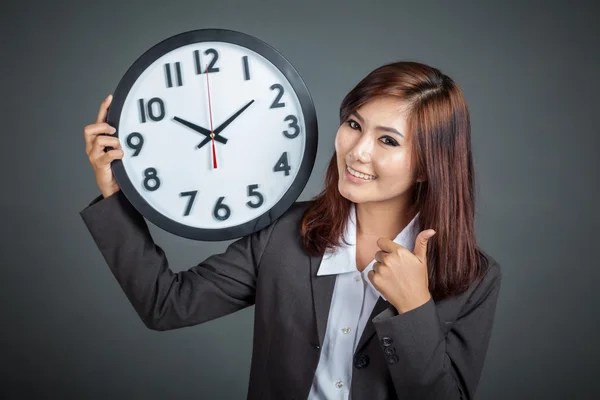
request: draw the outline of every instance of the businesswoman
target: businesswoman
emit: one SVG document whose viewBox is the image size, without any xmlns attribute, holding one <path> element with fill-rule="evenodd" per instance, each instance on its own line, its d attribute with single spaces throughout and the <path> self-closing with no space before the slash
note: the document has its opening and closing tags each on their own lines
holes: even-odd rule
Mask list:
<svg viewBox="0 0 600 400">
<path fill-rule="evenodd" d="M 492 330 L 501 277 L 499 263 L 477 246 L 474 229 L 474 180 L 468 108 L 459 86 L 439 70 L 417 62 L 398 62 L 379 67 L 362 79 L 342 100 L 334 153 L 327 169 L 323 191 L 311 201 L 297 202 L 283 215 L 266 228 L 233 242 L 224 253 L 213 255 L 189 269 L 174 274 L 162 249 L 154 243 L 144 219 L 122 194 L 112 174 L 110 164 L 124 155 L 117 138 L 99 134 L 116 132 L 105 122 L 111 96 L 101 104 L 96 122 L 84 128 L 86 148 L 101 193 L 80 213 L 106 262 L 145 325 L 152 330 L 168 330 L 199 324 L 255 304 L 253 352 L 248 393 L 248 399 L 473 399 L 478 384 Z M 105 152 L 107 145 L 116 148 Z"/>
</svg>

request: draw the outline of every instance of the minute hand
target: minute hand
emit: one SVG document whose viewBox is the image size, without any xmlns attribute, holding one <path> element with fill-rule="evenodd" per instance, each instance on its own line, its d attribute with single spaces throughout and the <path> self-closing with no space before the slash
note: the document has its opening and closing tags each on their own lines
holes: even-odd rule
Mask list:
<svg viewBox="0 0 600 400">
<path fill-rule="evenodd" d="M 214 130 L 214 131 L 215 136 L 217 136 L 230 124 L 242 113 L 256 100 L 251 100 L 244 106 Z M 197 148 L 201 148 L 211 140 L 211 138 L 207 136 L 197 147 Z"/>
</svg>

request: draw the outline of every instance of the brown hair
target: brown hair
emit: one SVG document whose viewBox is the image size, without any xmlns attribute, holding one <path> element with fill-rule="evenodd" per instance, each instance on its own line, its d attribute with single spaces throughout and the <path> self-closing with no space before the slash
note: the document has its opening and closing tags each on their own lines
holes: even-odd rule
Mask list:
<svg viewBox="0 0 600 400">
<path fill-rule="evenodd" d="M 474 192 L 474 173 L 471 149 L 469 112 L 462 91 L 453 80 L 437 69 L 421 63 L 407 61 L 388 64 L 375 69 L 357 84 L 344 98 L 340 107 L 340 123 L 344 123 L 350 114 L 367 102 L 379 96 L 394 96 L 408 103 L 407 122 L 417 176 L 424 175 L 427 181 L 415 183 L 412 210 L 419 212 L 419 223 L 422 230 L 432 228 L 437 232 L 428 242 L 427 258 L 430 292 L 436 300 L 462 292 L 485 271 L 476 242 L 474 228 L 475 197 Z M 302 219 L 301 232 L 303 247 L 312 255 L 323 254 L 326 249 L 339 247 L 352 203 L 338 192 L 338 178 L 337 157 L 335 150 L 326 172 L 324 190 L 311 201 Z"/>
</svg>

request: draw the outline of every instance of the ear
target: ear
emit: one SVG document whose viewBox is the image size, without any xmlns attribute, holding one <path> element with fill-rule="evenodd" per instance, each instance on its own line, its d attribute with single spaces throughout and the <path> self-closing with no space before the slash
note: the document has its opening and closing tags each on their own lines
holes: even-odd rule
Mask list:
<svg viewBox="0 0 600 400">
<path fill-rule="evenodd" d="M 423 182 L 427 181 L 426 177 L 423 175 L 421 175 L 417 177 L 416 182 Z"/>
</svg>

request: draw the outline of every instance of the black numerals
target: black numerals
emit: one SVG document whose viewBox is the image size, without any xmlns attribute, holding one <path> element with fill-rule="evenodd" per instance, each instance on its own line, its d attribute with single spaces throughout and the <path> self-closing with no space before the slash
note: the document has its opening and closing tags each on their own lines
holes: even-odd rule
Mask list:
<svg viewBox="0 0 600 400">
<path fill-rule="evenodd" d="M 212 56 L 211 60 L 208 65 L 208 71 L 202 68 L 201 58 L 199 50 L 195 50 L 193 54 L 194 55 L 194 59 L 196 74 L 202 74 L 206 72 L 210 73 L 219 72 L 219 68 L 215 66 L 219 57 L 219 54 L 217 50 L 210 48 L 204 52 L 204 55 Z"/>
<path fill-rule="evenodd" d="M 198 191 L 196 190 L 192 191 L 181 192 L 179 197 L 189 196 L 189 199 L 186 207 L 184 212 L 184 216 L 188 216 L 189 215 L 194 202 Z"/>
<path fill-rule="evenodd" d="M 256 190 L 260 186 L 257 184 L 252 184 L 254 185 L 249 185 L 247 189 L 248 191 L 247 193 L 248 197 L 255 197 L 256 199 L 256 203 L 249 201 L 246 203 L 249 207 L 254 208 L 259 208 L 264 202 L 264 197 L 261 193 Z"/>
<path fill-rule="evenodd" d="M 182 86 L 183 82 L 181 68 L 181 62 L 175 62 L 174 69 L 170 63 L 166 63 L 164 66 L 166 85 L 169 88 L 174 87 L 174 85 L 178 86 Z M 175 78 L 175 82 L 173 82 L 173 78 Z"/>
<path fill-rule="evenodd" d="M 296 116 L 292 115 L 288 115 L 284 120 L 285 121 L 289 121 L 289 123 L 288 127 L 293 129 L 293 131 L 291 132 L 287 131 L 289 130 L 284 130 L 283 133 L 285 137 L 290 138 L 290 139 L 295 138 L 299 135 L 300 131 L 300 128 L 298 124 L 298 120 Z"/>
<path fill-rule="evenodd" d="M 273 169 L 274 172 L 284 172 L 286 177 L 287 176 L 288 176 L 291 169 L 288 162 L 288 157 L 287 152 L 284 152 L 279 159 L 275 165 Z"/>
<path fill-rule="evenodd" d="M 207 55 L 212 55 L 213 57 L 211 61 L 208 66 L 208 71 L 209 73 L 214 72 L 218 72 L 219 68 L 214 67 L 217 61 L 219 56 L 218 52 L 214 49 L 209 49 L 204 53 Z"/>
<path fill-rule="evenodd" d="M 225 221 L 226 220 L 230 217 L 231 213 L 230 209 L 227 205 L 223 203 L 223 201 L 225 197 L 221 196 L 218 200 L 213 210 L 213 216 L 217 219 L 221 221 Z"/>
<path fill-rule="evenodd" d="M 270 108 L 280 108 L 285 107 L 285 103 L 280 101 L 284 93 L 284 89 L 282 85 L 278 84 L 273 84 L 270 88 L 271 90 L 275 90 L 279 91 L 275 99 L 271 105 Z"/>
<path fill-rule="evenodd" d="M 144 172 L 144 179 L 143 184 L 145 188 L 149 191 L 153 191 L 157 190 L 160 186 L 160 180 L 157 175 L 157 169 L 151 167 L 146 169 Z"/>
<path fill-rule="evenodd" d="M 127 136 L 126 141 L 127 146 L 132 149 L 135 150 L 132 156 L 137 156 L 140 152 L 143 146 L 144 140 L 142 135 L 138 132 L 132 132 Z"/>
<path fill-rule="evenodd" d="M 244 76 L 244 80 L 250 80 L 250 74 L 249 67 L 248 56 L 244 56 L 243 59 Z"/>
<path fill-rule="evenodd" d="M 157 97 L 154 97 L 145 104 L 144 99 L 138 99 L 138 106 L 140 115 L 140 119 L 141 123 L 146 123 L 148 118 L 153 121 L 157 122 L 162 120 L 165 116 L 165 106 L 163 100 Z"/>
</svg>

